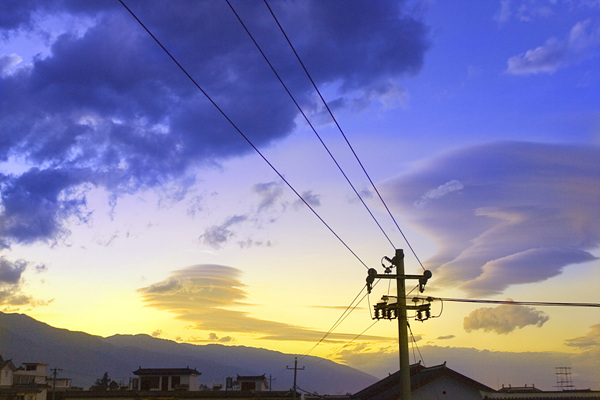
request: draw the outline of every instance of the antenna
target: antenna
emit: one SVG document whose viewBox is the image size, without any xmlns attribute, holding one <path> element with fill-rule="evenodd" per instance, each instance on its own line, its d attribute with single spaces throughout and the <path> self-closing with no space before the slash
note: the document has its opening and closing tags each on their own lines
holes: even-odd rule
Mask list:
<svg viewBox="0 0 600 400">
<path fill-rule="evenodd" d="M 571 367 L 555 367 L 556 382 L 557 382 L 555 387 L 563 391 L 568 390 L 574 390 L 575 388 L 572 382 L 571 375 Z"/>
</svg>

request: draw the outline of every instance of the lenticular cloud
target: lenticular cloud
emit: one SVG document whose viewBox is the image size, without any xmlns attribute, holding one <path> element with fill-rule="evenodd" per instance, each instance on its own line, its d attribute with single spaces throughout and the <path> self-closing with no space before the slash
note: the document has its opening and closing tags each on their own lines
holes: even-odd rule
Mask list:
<svg viewBox="0 0 600 400">
<path fill-rule="evenodd" d="M 411 172 L 390 181 L 385 185 L 389 195 L 415 225 L 433 238 L 439 250 L 436 255 L 426 262 L 429 268 L 436 271 L 436 283 L 457 286 L 472 295 L 498 294 L 512 284 L 538 282 L 560 274 L 562 269 L 569 265 L 592 261 L 597 258 L 591 253 L 600 243 L 600 148 L 542 144 L 509 142 L 473 146 L 439 156 L 422 163 Z"/>
</svg>

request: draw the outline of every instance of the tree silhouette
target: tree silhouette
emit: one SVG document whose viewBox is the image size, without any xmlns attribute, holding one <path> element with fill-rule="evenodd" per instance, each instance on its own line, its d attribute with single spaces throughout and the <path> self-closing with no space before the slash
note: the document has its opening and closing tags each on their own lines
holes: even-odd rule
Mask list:
<svg viewBox="0 0 600 400">
<path fill-rule="evenodd" d="M 117 382 L 113 380 L 110 379 L 107 372 L 105 372 L 102 377 L 102 378 L 96 380 L 95 384 L 94 385 L 90 387 L 90 390 L 96 391 L 100 391 L 115 390 L 119 388 L 119 386 Z"/>
</svg>

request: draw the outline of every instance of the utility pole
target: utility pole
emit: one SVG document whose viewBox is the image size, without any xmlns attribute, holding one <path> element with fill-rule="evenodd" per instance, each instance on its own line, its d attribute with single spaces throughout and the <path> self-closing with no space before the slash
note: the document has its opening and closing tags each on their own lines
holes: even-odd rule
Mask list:
<svg viewBox="0 0 600 400">
<path fill-rule="evenodd" d="M 57 373 L 58 371 L 62 371 L 63 370 L 58 368 L 54 368 L 50 370 L 53 371 L 53 379 L 52 396 L 52 400 L 55 400 L 56 398 L 55 393 L 56 395 L 56 385 Z"/>
<path fill-rule="evenodd" d="M 391 259 L 384 257 L 384 259 L 393 265 L 385 268 L 385 274 L 378 274 L 376 270 L 372 268 L 368 270 L 367 285 L 367 289 L 370 294 L 375 278 L 384 279 L 396 279 L 397 285 L 397 298 L 396 303 L 388 303 L 390 296 L 383 296 L 383 301 L 375 305 L 375 315 L 374 319 L 398 319 L 399 351 L 400 376 L 401 389 L 400 400 L 410 400 L 411 394 L 410 372 L 408 342 L 408 328 L 407 311 L 408 309 L 417 311 L 417 319 L 422 321 L 430 317 L 430 304 L 425 304 L 410 306 L 406 306 L 406 298 L 405 279 L 415 279 L 419 280 L 419 289 L 422 293 L 428 280 L 432 275 L 429 270 L 425 270 L 423 275 L 405 275 L 404 264 L 404 254 L 402 249 L 396 249 L 395 256 Z M 396 276 L 391 274 L 391 267 L 396 267 Z M 426 318 L 422 317 L 424 311 Z"/>
<path fill-rule="evenodd" d="M 410 400 L 411 392 L 410 373 L 408 343 L 406 297 L 405 281 L 404 276 L 405 271 L 404 264 L 404 255 L 402 249 L 396 249 L 395 257 L 391 261 L 396 267 L 397 295 L 398 318 L 399 356 L 401 376 L 402 400 Z"/>
<path fill-rule="evenodd" d="M 297 371 L 300 370 L 304 370 L 305 368 L 304 366 L 300 368 L 298 368 L 297 363 L 297 357 L 295 357 L 294 368 L 290 368 L 289 366 L 286 366 L 286 369 L 291 370 L 293 369 L 294 370 L 293 391 L 294 395 L 294 399 L 298 398 L 297 397 Z"/>
<path fill-rule="evenodd" d="M 272 391 L 272 381 L 275 380 L 276 380 L 276 378 L 272 378 L 272 376 L 270 373 L 269 378 L 269 391 Z"/>
</svg>

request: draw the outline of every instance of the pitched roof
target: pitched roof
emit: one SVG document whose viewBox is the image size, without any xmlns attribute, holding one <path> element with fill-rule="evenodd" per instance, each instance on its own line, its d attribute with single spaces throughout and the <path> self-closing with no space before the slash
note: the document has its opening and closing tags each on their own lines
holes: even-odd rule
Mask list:
<svg viewBox="0 0 600 400">
<path fill-rule="evenodd" d="M 133 371 L 133 374 L 140 376 L 167 375 L 201 375 L 201 373 L 195 369 L 190 369 L 189 367 L 183 368 L 143 368 L 139 367 L 137 371 Z"/>
<path fill-rule="evenodd" d="M 17 369 L 14 364 L 13 365 L 12 359 L 7 360 L 3 360 L 1 356 L 0 357 L 0 370 L 5 369 L 3 368 L 7 367 L 13 371 L 16 371 Z"/>
<path fill-rule="evenodd" d="M 410 366 L 411 392 L 426 385 L 444 375 L 449 376 L 477 389 L 487 391 L 493 392 L 493 389 L 461 374 L 447 367 L 445 362 L 437 366 L 425 367 L 418 363 Z M 400 370 L 368 387 L 352 395 L 351 398 L 362 400 L 382 400 L 397 399 L 401 391 L 401 379 Z"/>
</svg>

